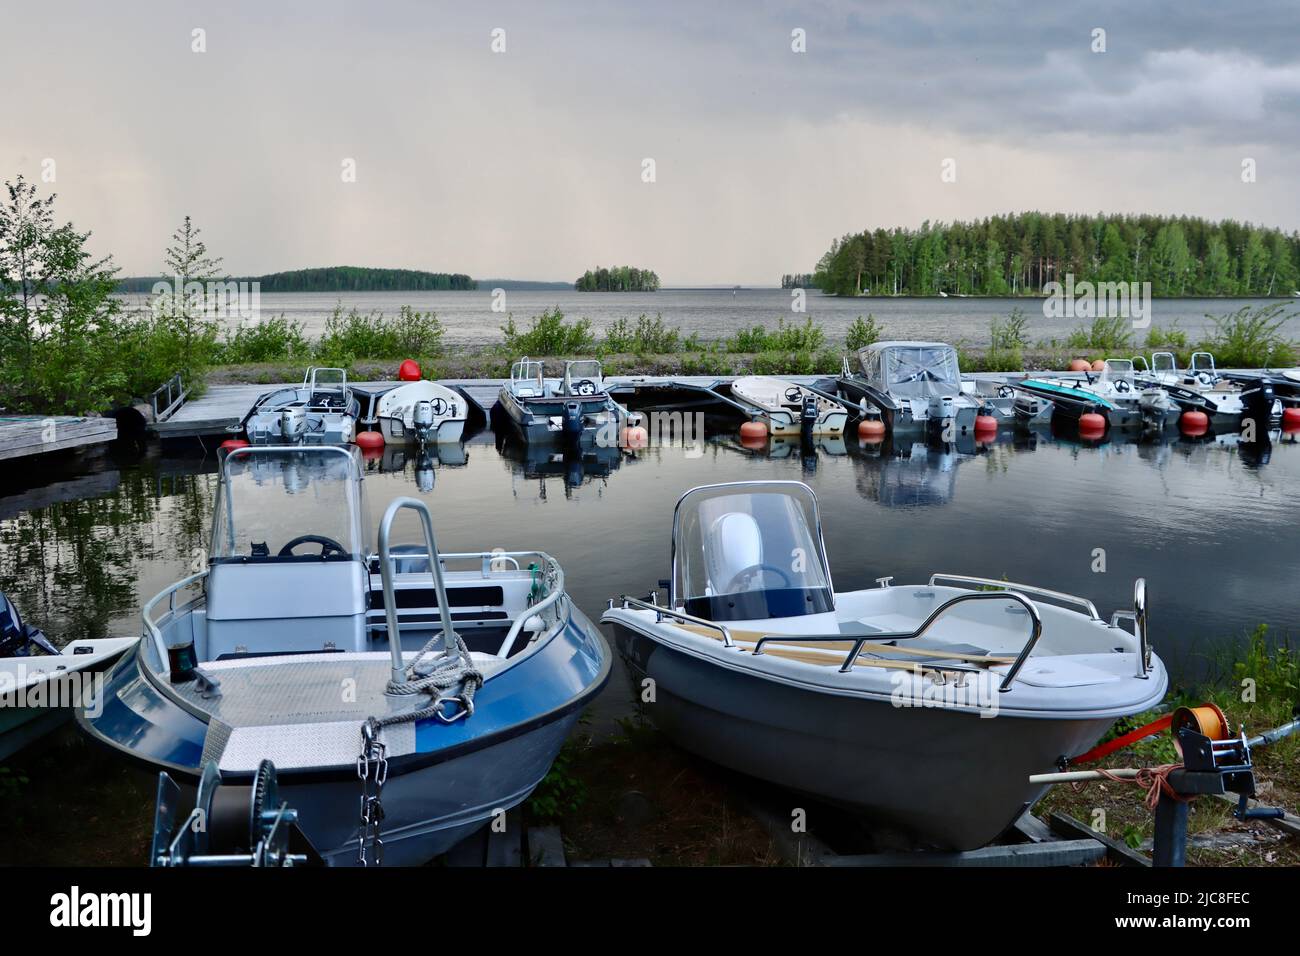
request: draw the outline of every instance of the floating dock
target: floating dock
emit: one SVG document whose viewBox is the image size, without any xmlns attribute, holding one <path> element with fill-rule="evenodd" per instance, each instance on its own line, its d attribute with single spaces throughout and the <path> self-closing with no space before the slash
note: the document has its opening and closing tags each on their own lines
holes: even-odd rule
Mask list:
<svg viewBox="0 0 1300 956">
<path fill-rule="evenodd" d="M 118 438 L 118 423 L 114 418 L 62 416 L 0 416 L 0 460 L 7 460 L 107 443 Z"/>
</svg>

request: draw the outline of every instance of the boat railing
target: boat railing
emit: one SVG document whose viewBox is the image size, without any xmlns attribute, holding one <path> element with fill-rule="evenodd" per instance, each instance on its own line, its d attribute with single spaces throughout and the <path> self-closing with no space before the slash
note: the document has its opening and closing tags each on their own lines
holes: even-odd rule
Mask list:
<svg viewBox="0 0 1300 956">
<path fill-rule="evenodd" d="M 1132 609 L 1120 609 L 1113 612 L 1110 623 L 1111 627 L 1119 627 L 1122 621 L 1132 621 L 1134 625 L 1134 635 L 1138 642 L 1138 661 L 1136 677 L 1146 680 L 1151 669 L 1152 649 L 1149 638 L 1148 629 L 1147 600 L 1145 578 L 1137 578 L 1134 587 L 1134 601 Z"/>
<path fill-rule="evenodd" d="M 940 581 L 946 581 L 989 588 L 999 591 L 1014 591 L 1043 598 L 1055 600 L 1081 607 L 1093 621 L 1103 621 L 1092 601 L 1085 598 L 1030 585 L 972 576 L 944 573 L 931 574 L 929 585 L 933 587 Z"/>
<path fill-rule="evenodd" d="M 442 563 L 436 544 L 431 515 L 427 503 L 410 497 L 399 497 L 390 503 L 382 518 L 378 534 L 379 557 L 391 660 L 391 679 L 393 684 L 405 683 L 405 667 L 402 652 L 394 585 L 394 566 L 390 549 L 391 525 L 398 512 L 407 509 L 415 511 L 419 517 L 424 533 L 430 568 L 436 595 L 443 635 L 443 653 L 449 656 L 456 653 L 456 638 L 443 576 Z"/>
<path fill-rule="evenodd" d="M 852 641 L 852 646 L 839 669 L 842 673 L 851 671 L 866 644 L 919 638 L 955 606 L 975 601 L 992 600 L 1008 600 L 1022 605 L 1029 616 L 1031 624 L 1029 639 L 1010 666 L 999 687 L 1000 692 L 1009 692 L 1020 671 L 1040 640 L 1042 632 L 1042 621 L 1037 608 L 1026 598 L 1014 590 L 970 592 L 951 598 L 933 611 L 918 628 L 910 632 L 891 632 L 873 633 L 859 636 L 783 634 L 762 636 L 757 642 L 752 652 L 755 657 L 761 655 L 764 644 L 769 642 L 783 644 L 805 641 Z M 978 668 L 944 663 L 926 665 L 917 663 L 921 667 L 927 667 L 932 670 L 947 670 L 969 672 L 978 672 Z"/>
<path fill-rule="evenodd" d="M 668 617 L 675 620 L 714 630 L 721 634 L 724 646 L 728 648 L 734 648 L 738 646 L 732 637 L 730 631 L 725 625 L 649 602 L 629 597 L 625 595 L 620 598 L 624 609 L 634 608 L 656 612 L 656 623 L 661 622 L 663 617 Z M 614 603 L 611 599 L 610 605 L 611 609 Z"/>
<path fill-rule="evenodd" d="M 175 582 L 152 598 L 143 605 L 141 615 L 146 635 L 155 648 L 159 658 L 160 667 L 168 667 L 168 648 L 158 625 L 153 619 L 152 613 L 155 607 L 166 598 L 168 604 L 167 613 L 173 616 L 175 612 L 175 595 L 181 590 L 205 578 L 210 570 L 206 569 Z"/>
</svg>

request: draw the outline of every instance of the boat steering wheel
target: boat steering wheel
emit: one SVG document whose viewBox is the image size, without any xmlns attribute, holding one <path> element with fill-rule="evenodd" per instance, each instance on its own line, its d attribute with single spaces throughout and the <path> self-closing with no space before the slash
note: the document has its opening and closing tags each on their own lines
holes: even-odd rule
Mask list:
<svg viewBox="0 0 1300 956">
<path fill-rule="evenodd" d="M 444 415 L 447 410 L 448 405 L 445 399 L 440 396 L 432 400 L 430 404 L 432 413 L 438 416 Z"/>
<path fill-rule="evenodd" d="M 796 403 L 802 400 L 803 393 L 801 388 L 797 386 L 791 386 L 785 390 L 784 397 L 787 402 Z"/>
<path fill-rule="evenodd" d="M 294 556 L 294 550 L 298 545 L 311 543 L 321 545 L 321 558 L 333 553 L 340 555 L 348 555 L 347 550 L 334 539 L 323 535 L 311 534 L 303 534 L 292 539 L 281 548 L 277 555 L 281 557 Z"/>
<path fill-rule="evenodd" d="M 1208 386 L 1213 384 L 1215 379 L 1213 375 L 1207 371 L 1201 371 L 1196 374 L 1196 379 L 1203 385 Z"/>
<path fill-rule="evenodd" d="M 596 384 L 591 380 L 587 379 L 583 379 L 571 383 L 571 390 L 573 394 L 585 396 L 595 395 L 597 392 Z"/>
<path fill-rule="evenodd" d="M 1130 383 L 1124 380 L 1116 381 L 1114 386 L 1116 391 L 1120 393 L 1126 393 L 1132 390 Z"/>
<path fill-rule="evenodd" d="M 791 587 L 792 583 L 788 574 L 782 569 L 773 565 L 759 562 L 746 567 L 733 576 L 721 593 L 727 594 L 739 591 L 742 580 L 758 572 L 767 571 L 773 572 L 781 577 L 786 588 Z"/>
</svg>

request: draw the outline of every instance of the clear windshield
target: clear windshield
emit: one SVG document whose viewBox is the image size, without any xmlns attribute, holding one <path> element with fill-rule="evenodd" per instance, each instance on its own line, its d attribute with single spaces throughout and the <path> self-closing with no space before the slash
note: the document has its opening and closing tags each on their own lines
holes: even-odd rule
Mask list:
<svg viewBox="0 0 1300 956">
<path fill-rule="evenodd" d="M 928 399 L 959 395 L 961 388 L 959 367 L 956 351 L 948 345 L 920 346 L 890 346 L 879 351 L 877 375 L 883 387 L 896 397 L 906 399 Z"/>
<path fill-rule="evenodd" d="M 1172 353 L 1164 352 L 1160 352 L 1152 354 L 1151 365 L 1152 370 L 1157 373 L 1172 373 L 1177 371 L 1177 366 L 1175 357 Z"/>
<path fill-rule="evenodd" d="M 772 601 L 737 601 L 738 596 L 786 594 L 785 614 L 802 614 L 826 609 L 830 585 L 818 529 L 815 497 L 807 486 L 794 482 L 766 482 L 711 486 L 690 491 L 678 505 L 674 536 L 674 599 L 692 611 L 716 619 L 767 616 L 777 605 Z M 820 592 L 812 608 L 803 596 L 810 591 Z M 728 608 L 737 609 L 735 614 L 725 613 Z"/>
<path fill-rule="evenodd" d="M 1110 382 L 1126 381 L 1131 384 L 1134 379 L 1134 370 L 1133 361 L 1126 359 L 1106 359 L 1103 380 Z"/>
<path fill-rule="evenodd" d="M 581 360 L 567 363 L 565 369 L 565 383 L 567 393 L 573 395 L 594 395 L 602 390 L 602 367 L 600 362 L 592 360 Z"/>
<path fill-rule="evenodd" d="M 213 559 L 290 557 L 307 555 L 356 556 L 362 552 L 360 485 L 352 455 L 333 449 L 256 450 L 231 454 L 222 467 L 224 476 L 218 488 L 211 554 Z M 294 544 L 302 535 L 315 537 Z M 342 553 L 325 543 L 337 543 Z"/>
<path fill-rule="evenodd" d="M 517 382 L 533 382 L 540 386 L 543 382 L 544 372 L 543 362 L 532 361 L 524 359 L 513 364 L 511 370 L 511 379 Z"/>
</svg>

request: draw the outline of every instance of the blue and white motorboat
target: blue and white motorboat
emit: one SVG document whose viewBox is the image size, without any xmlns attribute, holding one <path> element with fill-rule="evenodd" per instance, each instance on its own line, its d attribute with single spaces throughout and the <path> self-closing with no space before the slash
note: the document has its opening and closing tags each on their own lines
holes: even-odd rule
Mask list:
<svg viewBox="0 0 1300 956">
<path fill-rule="evenodd" d="M 356 448 L 325 446 L 248 446 L 231 451 L 221 463 L 208 568 L 170 586 L 143 605 L 144 640 L 111 671 L 101 694 L 76 714 L 88 735 L 150 768 L 194 786 L 213 763 L 223 788 L 254 785 L 263 760 L 275 764 L 280 792 L 315 850 L 330 864 L 422 863 L 445 851 L 530 795 L 544 777 L 583 708 L 604 686 L 610 671 L 610 650 L 596 628 L 570 601 L 559 562 L 541 551 L 440 554 L 428 506 L 415 498 L 398 498 L 387 507 L 379 527 L 377 552 L 370 552 L 362 457 Z M 424 531 L 420 545 L 390 545 L 394 521 L 410 511 Z"/>
<path fill-rule="evenodd" d="M 309 367 L 300 386 L 282 386 L 261 395 L 241 422 L 230 430 L 246 434 L 248 441 L 255 445 L 342 444 L 353 441 L 360 412 L 360 402 L 348 385 L 346 369 Z"/>
<path fill-rule="evenodd" d="M 1133 428 L 1159 432 L 1176 421 L 1182 411 L 1165 389 L 1138 376 L 1131 359 L 1107 359 L 1100 373 L 1083 372 L 1083 380 L 1058 380 L 1033 376 L 1010 384 L 1020 394 L 1014 411 L 1021 421 L 1042 420 L 1045 415 L 1060 416 L 1076 422 L 1085 414 L 1096 414 L 1104 417 L 1107 427 L 1124 429 Z"/>
</svg>

